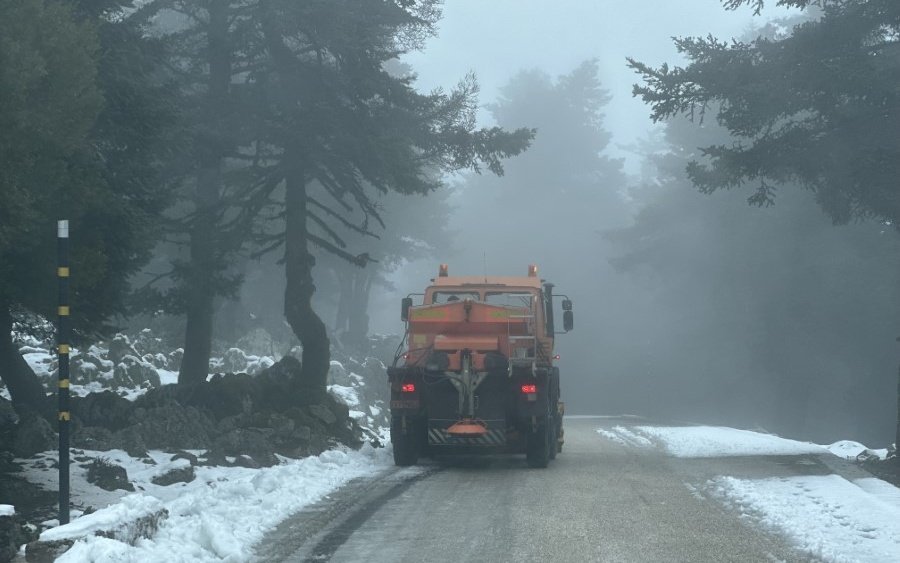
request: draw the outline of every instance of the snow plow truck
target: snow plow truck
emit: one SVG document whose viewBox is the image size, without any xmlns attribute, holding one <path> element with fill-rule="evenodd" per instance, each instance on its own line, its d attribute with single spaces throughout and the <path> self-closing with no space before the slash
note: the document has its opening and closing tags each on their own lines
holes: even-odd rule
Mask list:
<svg viewBox="0 0 900 563">
<path fill-rule="evenodd" d="M 559 369 L 554 364 L 559 358 L 554 351 L 555 336 L 554 299 L 560 299 L 564 333 L 573 329 L 572 301 L 564 295 L 554 295 L 552 284 L 540 279 L 536 265 L 529 266 L 526 277 L 450 276 L 446 264 L 440 265 L 439 274 L 422 294 L 412 294 L 402 300 L 401 318 L 406 324 L 405 336 L 388 374 L 391 390 L 391 435 L 395 465 L 404 466 L 416 464 L 420 456 L 467 454 L 524 453 L 529 466 L 543 468 L 561 451 L 564 443 L 563 421 L 564 405 L 560 398 Z M 420 298 L 422 303 L 414 305 L 414 297 Z"/>
</svg>

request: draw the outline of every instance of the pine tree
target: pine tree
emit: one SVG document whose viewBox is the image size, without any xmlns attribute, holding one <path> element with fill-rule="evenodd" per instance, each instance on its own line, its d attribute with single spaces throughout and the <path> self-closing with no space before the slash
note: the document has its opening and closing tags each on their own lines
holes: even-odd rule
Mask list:
<svg viewBox="0 0 900 563">
<path fill-rule="evenodd" d="M 14 319 L 25 312 L 56 316 L 55 225 L 58 218 L 71 220 L 72 318 L 78 335 L 101 332 L 110 316 L 124 312 L 128 278 L 146 258 L 152 239 L 153 219 L 165 198 L 165 191 L 157 181 L 159 161 L 166 150 L 163 137 L 168 118 L 165 77 L 149 72 L 159 63 L 157 45 L 124 20 L 113 17 L 122 2 L 100 1 L 66 3 L 38 0 L 0 3 L 0 153 L 3 161 L 0 182 L 0 372 L 17 407 L 42 407 L 44 391 L 36 377 L 15 349 L 9 336 Z"/>
<path fill-rule="evenodd" d="M 760 37 L 752 41 L 721 41 L 714 38 L 677 38 L 676 46 L 690 62 L 687 66 L 654 68 L 634 60 L 628 62 L 642 77 L 646 84 L 635 86 L 634 93 L 650 105 L 654 121 L 681 114 L 700 119 L 712 108 L 717 121 L 734 137 L 731 143 L 706 146 L 687 169 L 692 182 L 703 192 L 753 185 L 749 203 L 762 206 L 773 205 L 778 186 L 797 186 L 812 191 L 819 206 L 838 225 L 859 218 L 874 219 L 900 235 L 900 136 L 900 4 L 894 0 L 778 0 L 778 5 L 818 9 L 818 16 L 794 27 L 786 37 Z M 750 4 L 759 14 L 764 0 L 723 0 L 729 10 Z M 897 439 L 900 444 L 900 415 L 898 411 Z"/>
<path fill-rule="evenodd" d="M 365 233 L 373 225 L 383 226 L 382 215 L 374 203 L 374 194 L 391 191 L 426 194 L 442 187 L 433 172 L 485 168 L 495 173 L 502 173 L 501 160 L 525 149 L 533 133 L 524 129 L 509 134 L 497 128 L 475 129 L 476 83 L 468 77 L 454 91 L 422 94 L 413 89 L 413 76 L 393 76 L 385 66 L 404 52 L 420 45 L 422 39 L 432 33 L 438 15 L 437 2 L 345 1 L 272 1 L 259 4 L 251 16 L 260 26 L 260 46 L 266 52 L 263 66 L 250 74 L 260 94 L 254 97 L 267 103 L 260 109 L 262 129 L 259 140 L 267 155 L 268 187 L 283 189 L 284 232 L 273 234 L 274 245 L 283 243 L 286 274 L 285 316 L 303 346 L 303 372 L 300 385 L 313 391 L 323 390 L 329 365 L 329 343 L 324 323 L 312 308 L 314 259 L 310 245 L 363 267 L 372 260 L 367 252 L 349 254 L 335 226 Z M 354 209 L 364 216 L 360 224 L 349 223 L 345 216 Z"/>
</svg>

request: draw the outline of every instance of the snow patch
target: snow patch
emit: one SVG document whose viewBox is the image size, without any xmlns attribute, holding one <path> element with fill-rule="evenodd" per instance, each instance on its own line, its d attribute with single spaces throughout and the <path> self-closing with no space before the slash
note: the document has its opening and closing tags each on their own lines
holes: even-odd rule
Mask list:
<svg viewBox="0 0 900 563">
<path fill-rule="evenodd" d="M 120 502 L 102 510 L 78 518 L 65 525 L 52 528 L 41 533 L 40 537 L 41 541 L 52 541 L 64 539 L 79 538 L 93 534 L 99 531 L 116 529 L 126 523 L 135 521 L 159 511 L 163 508 L 163 501 L 148 495 L 137 495 L 133 494 L 123 497 Z"/>
<path fill-rule="evenodd" d="M 266 531 L 291 514 L 316 501 L 352 479 L 373 474 L 392 465 L 390 449 L 377 449 L 365 444 L 360 451 L 343 449 L 329 450 L 318 456 L 288 461 L 281 465 L 260 469 L 209 467 L 196 467 L 197 479 L 182 486 L 154 487 L 146 481 L 147 474 L 141 475 L 139 482 L 146 492 L 125 497 L 122 502 L 73 521 L 71 527 L 88 518 L 107 521 L 122 517 L 122 512 L 151 506 L 166 508 L 170 513 L 152 539 L 138 541 L 135 546 L 95 536 L 80 540 L 57 561 L 63 563 L 113 561 L 119 562 L 220 561 L 247 561 L 253 558 L 252 546 L 260 540 Z M 43 533 L 42 538 L 53 536 L 51 530 Z M 156 472 L 161 468 L 147 468 L 147 472 Z"/>
<path fill-rule="evenodd" d="M 357 390 L 353 387 L 335 384 L 327 385 L 328 392 L 336 399 L 351 408 L 359 406 L 360 400 Z"/>
<path fill-rule="evenodd" d="M 777 436 L 733 428 L 702 426 L 678 427 L 636 426 L 629 429 L 621 426 L 615 426 L 612 430 L 598 429 L 598 433 L 627 445 L 646 447 L 652 446 L 653 442 L 649 438 L 662 443 L 668 453 L 676 457 L 693 458 L 737 456 L 821 454 L 827 451 L 824 447 L 815 444 L 786 439 Z"/>
<path fill-rule="evenodd" d="M 13 505 L 4 504 L 0 504 L 0 517 L 10 517 L 15 514 L 15 510 Z"/>
<path fill-rule="evenodd" d="M 876 457 L 883 460 L 886 459 L 888 453 L 887 449 L 883 449 L 871 450 L 864 445 L 858 442 L 847 440 L 842 440 L 829 445 L 823 446 L 833 454 L 839 457 L 850 460 L 857 460 L 860 456 L 869 457 Z"/>
<path fill-rule="evenodd" d="M 897 489 L 886 483 L 874 485 L 875 479 L 866 479 L 853 483 L 837 475 L 774 478 L 757 480 L 738 479 L 733 477 L 720 477 L 708 482 L 712 491 L 732 505 L 746 517 L 782 531 L 800 548 L 816 557 L 829 561 L 863 561 L 875 563 L 900 561 L 900 505 L 895 494 L 885 495 L 886 487 Z"/>
</svg>

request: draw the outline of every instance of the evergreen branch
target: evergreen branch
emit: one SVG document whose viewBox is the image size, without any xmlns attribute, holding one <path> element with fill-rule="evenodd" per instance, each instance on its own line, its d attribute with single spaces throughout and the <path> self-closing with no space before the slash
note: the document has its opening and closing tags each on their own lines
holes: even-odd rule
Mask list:
<svg viewBox="0 0 900 563">
<path fill-rule="evenodd" d="M 313 198 L 308 196 L 307 199 L 308 203 L 312 204 L 340 222 L 347 228 L 352 230 L 365 236 L 369 236 L 376 239 L 381 239 L 378 235 L 365 228 L 355 225 L 341 216 L 339 214 Z"/>
</svg>

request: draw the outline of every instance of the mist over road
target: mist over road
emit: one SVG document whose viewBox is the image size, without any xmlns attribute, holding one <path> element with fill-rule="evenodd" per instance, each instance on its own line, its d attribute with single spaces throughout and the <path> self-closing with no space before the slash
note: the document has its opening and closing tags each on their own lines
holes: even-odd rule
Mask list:
<svg viewBox="0 0 900 563">
<path fill-rule="evenodd" d="M 326 501 L 289 519 L 269 535 L 258 550 L 261 561 L 409 561 L 811 561 L 776 531 L 760 526 L 703 489 L 721 475 L 748 480 L 826 475 L 836 471 L 853 471 L 853 467 L 828 453 L 689 458 L 674 457 L 630 428 L 649 425 L 646 420 L 627 417 L 567 417 L 565 451 L 545 470 L 529 469 L 520 457 L 474 458 L 431 462 L 416 468 L 389 471 L 376 480 L 352 484 Z"/>
</svg>

